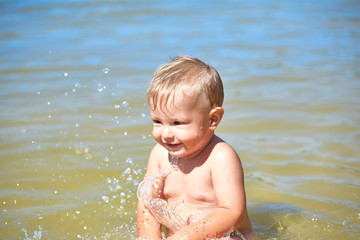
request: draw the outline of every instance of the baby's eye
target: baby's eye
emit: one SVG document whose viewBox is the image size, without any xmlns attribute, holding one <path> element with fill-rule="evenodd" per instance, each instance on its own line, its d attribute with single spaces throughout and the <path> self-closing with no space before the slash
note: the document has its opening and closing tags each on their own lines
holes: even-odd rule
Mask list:
<svg viewBox="0 0 360 240">
<path fill-rule="evenodd" d="M 179 121 L 175 121 L 174 124 L 175 125 L 181 125 L 183 123 Z"/>
<path fill-rule="evenodd" d="M 161 124 L 161 121 L 157 120 L 153 120 L 153 123 L 156 124 Z"/>
</svg>

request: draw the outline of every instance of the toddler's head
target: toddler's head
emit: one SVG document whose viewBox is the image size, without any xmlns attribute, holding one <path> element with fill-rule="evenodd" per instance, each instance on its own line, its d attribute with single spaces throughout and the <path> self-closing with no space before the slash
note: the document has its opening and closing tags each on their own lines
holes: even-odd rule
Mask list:
<svg viewBox="0 0 360 240">
<path fill-rule="evenodd" d="M 148 102 L 152 110 L 156 109 L 157 107 L 162 108 L 166 107 L 170 98 L 173 103 L 175 95 L 180 91 L 185 95 L 190 92 L 198 94 L 197 96 L 203 98 L 203 102 L 207 104 L 210 109 L 216 107 L 221 107 L 223 103 L 224 93 L 222 82 L 219 74 L 213 67 L 192 56 L 180 56 L 175 58 L 170 62 L 159 67 L 154 74 L 154 75 L 147 93 L 148 98 Z"/>
</svg>

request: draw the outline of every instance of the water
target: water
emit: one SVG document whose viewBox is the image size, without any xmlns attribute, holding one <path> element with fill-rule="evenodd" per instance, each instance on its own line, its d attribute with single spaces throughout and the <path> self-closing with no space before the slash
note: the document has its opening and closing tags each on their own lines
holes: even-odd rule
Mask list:
<svg viewBox="0 0 360 240">
<path fill-rule="evenodd" d="M 138 188 L 137 195 L 138 199 L 143 202 L 147 209 L 149 209 L 158 222 L 173 232 L 175 232 L 185 226 L 187 225 L 180 215 L 176 214 L 168 205 L 164 199 L 150 196 L 152 195 L 158 193 L 159 189 L 157 189 L 156 184 L 157 181 L 161 182 L 172 172 L 178 170 L 178 158 L 172 158 L 170 164 L 164 169 L 158 170 L 160 171 L 151 176 L 146 175 L 144 180 L 140 183 Z"/>
<path fill-rule="evenodd" d="M 360 79 L 360 4 L 356 0 L 286 1 L 192 1 L 172 2 L 156 1 L 137 3 L 129 1 L 5 1 L 0 2 L 0 138 L 0 232 L 3 239 L 134 239 L 136 235 L 136 189 L 143 179 L 148 155 L 154 143 L 145 94 L 148 83 L 157 66 L 168 61 L 168 56 L 191 54 L 213 65 L 221 73 L 225 88 L 225 115 L 217 133 L 237 150 L 244 164 L 249 213 L 256 231 L 261 239 L 356 239 L 360 237 L 360 109 L 359 105 Z"/>
</svg>

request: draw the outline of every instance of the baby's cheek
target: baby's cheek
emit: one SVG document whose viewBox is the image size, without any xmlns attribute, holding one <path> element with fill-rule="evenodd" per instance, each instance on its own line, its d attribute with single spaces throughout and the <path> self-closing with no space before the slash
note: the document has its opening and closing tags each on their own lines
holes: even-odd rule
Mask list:
<svg viewBox="0 0 360 240">
<path fill-rule="evenodd" d="M 152 134 L 154 139 L 159 143 L 161 143 L 161 133 L 158 132 L 160 131 L 153 130 Z"/>
</svg>

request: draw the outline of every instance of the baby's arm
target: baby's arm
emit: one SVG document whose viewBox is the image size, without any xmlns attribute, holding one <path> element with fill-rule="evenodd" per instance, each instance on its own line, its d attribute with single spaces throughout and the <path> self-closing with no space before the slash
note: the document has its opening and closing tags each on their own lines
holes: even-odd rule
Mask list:
<svg viewBox="0 0 360 240">
<path fill-rule="evenodd" d="M 149 238 L 153 240 L 162 240 L 161 233 L 161 226 L 154 217 L 141 200 L 139 200 L 137 207 L 137 229 L 139 237 L 145 237 Z M 155 146 L 150 155 L 149 160 L 147 167 L 147 171 L 146 176 L 152 176 L 160 170 L 159 161 L 160 157 L 159 150 L 159 145 Z M 150 196 L 153 197 L 155 196 Z"/>
<path fill-rule="evenodd" d="M 138 201 L 137 210 L 137 226 L 138 236 L 141 237 L 147 237 L 153 240 L 161 240 L 161 227 L 160 225 L 150 212 L 144 205 L 141 200 Z"/>
<path fill-rule="evenodd" d="M 228 232 L 235 231 L 241 224 L 246 222 L 247 215 L 246 210 L 246 200 L 244 188 L 243 170 L 239 159 L 235 151 L 226 143 L 218 143 L 214 149 L 211 158 L 211 170 L 212 180 L 218 203 L 218 208 L 203 219 L 188 225 L 172 235 L 168 240 L 183 239 L 207 239 L 219 237 L 226 235 Z"/>
</svg>

